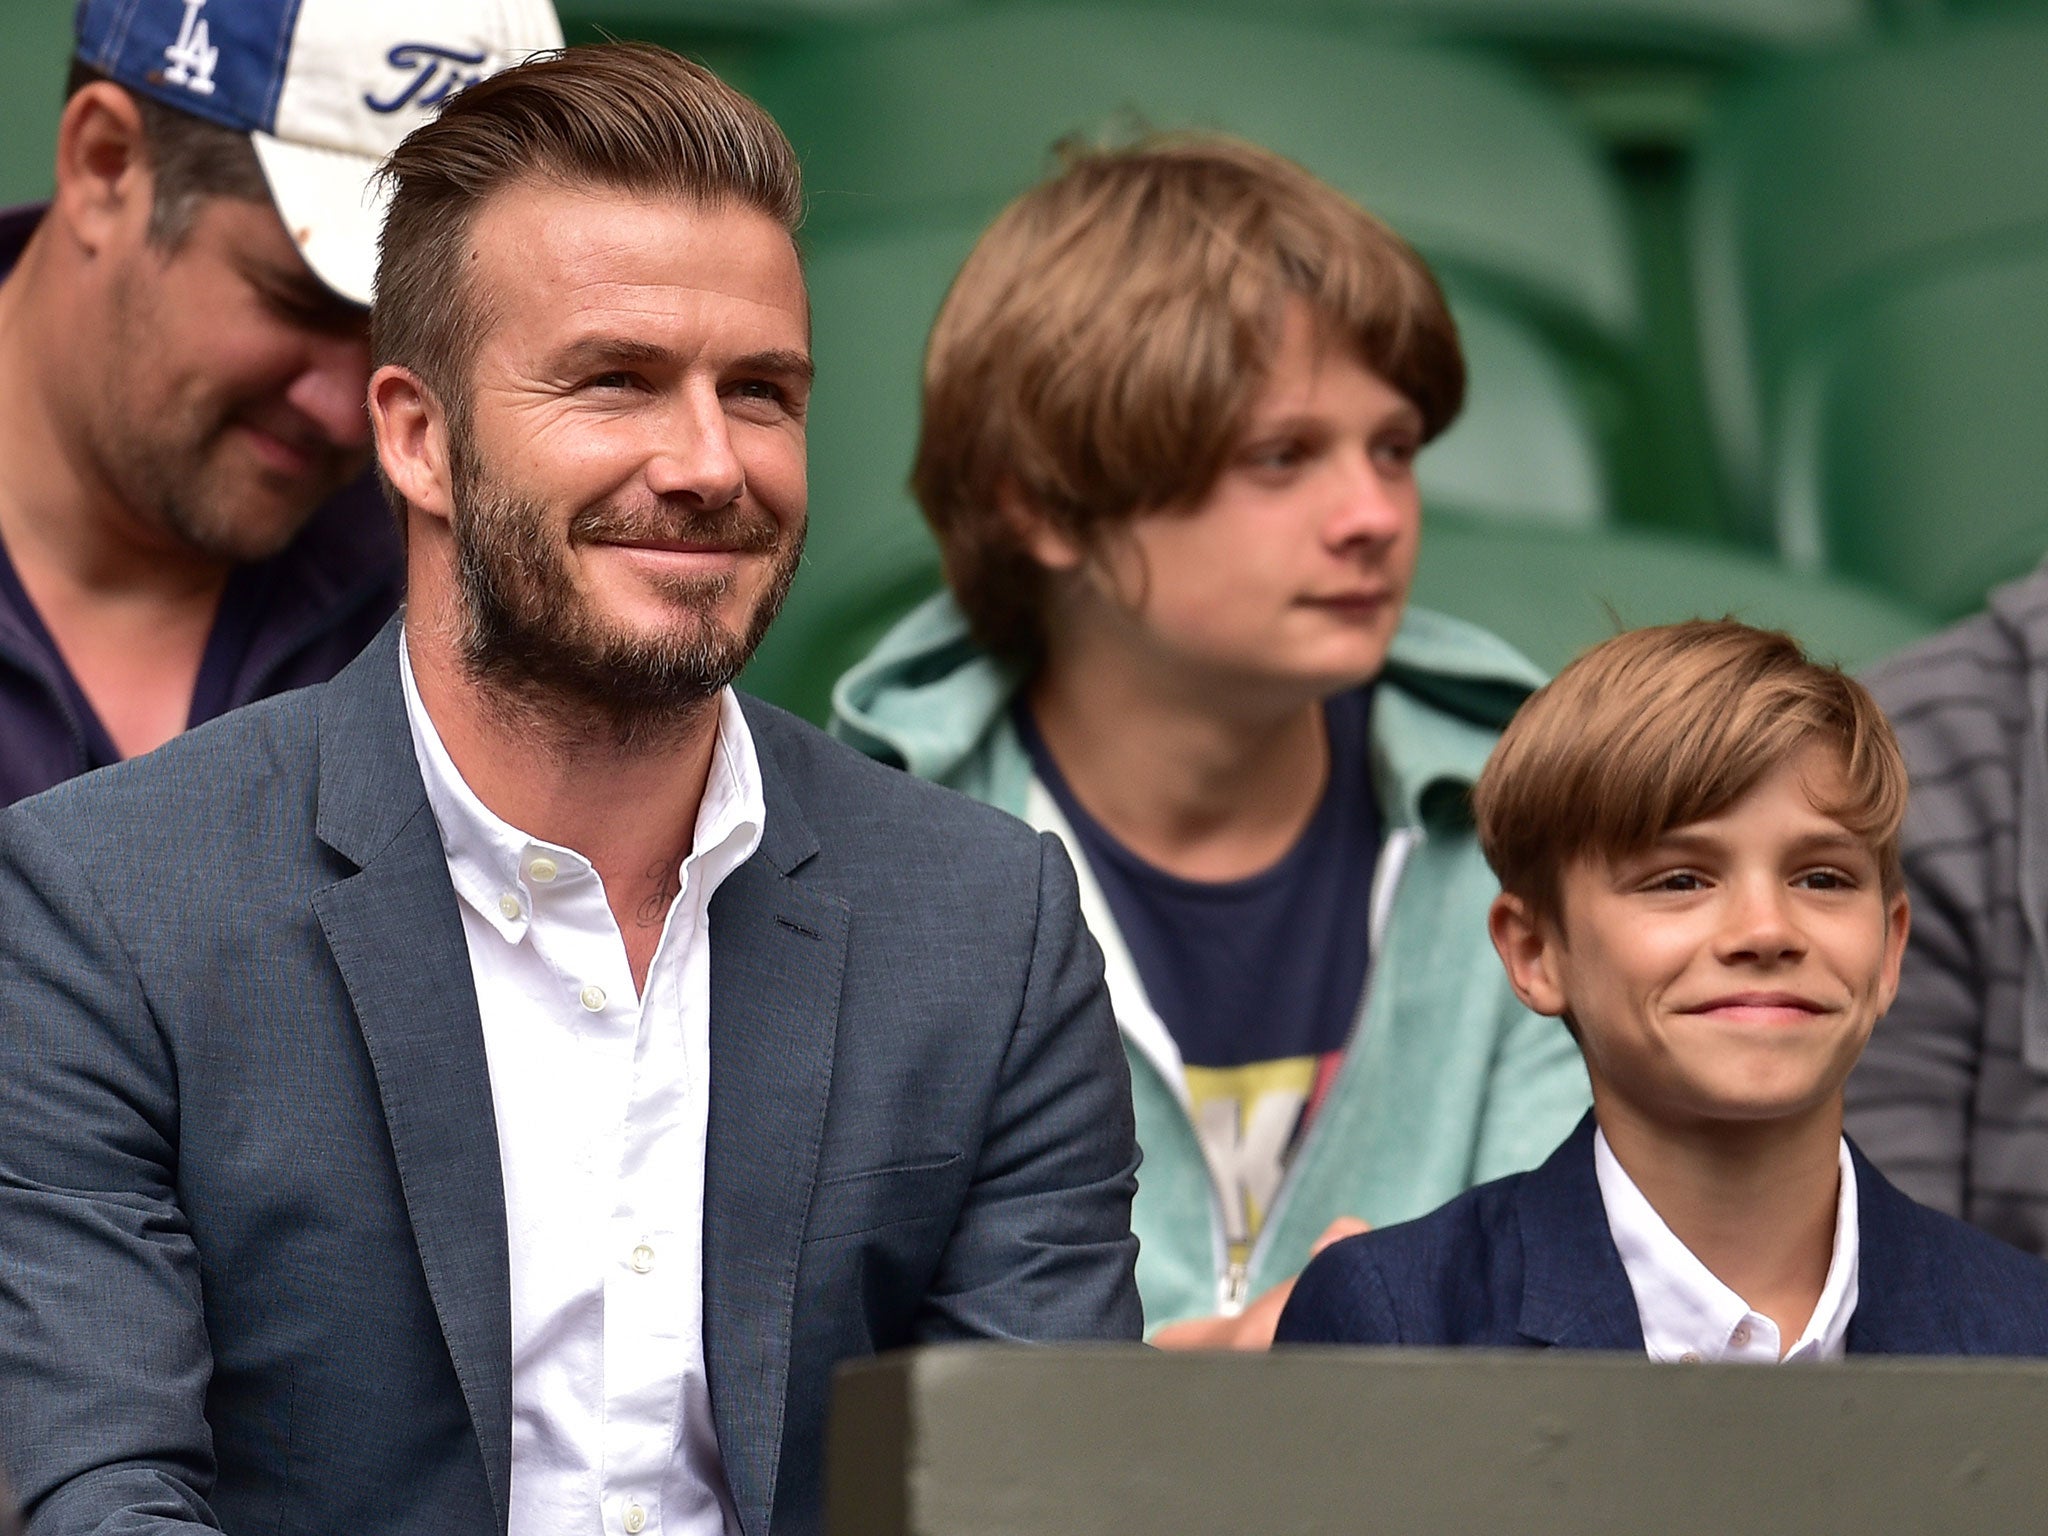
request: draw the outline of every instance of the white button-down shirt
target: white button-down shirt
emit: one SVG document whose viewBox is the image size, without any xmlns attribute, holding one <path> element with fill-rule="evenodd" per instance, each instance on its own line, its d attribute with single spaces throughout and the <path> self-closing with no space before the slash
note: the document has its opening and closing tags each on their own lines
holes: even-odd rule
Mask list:
<svg viewBox="0 0 2048 1536">
<path fill-rule="evenodd" d="M 636 992 L 621 934 L 592 864 L 574 850 L 527 836 L 485 808 L 458 773 L 420 699 L 402 648 L 402 680 L 415 748 L 459 903 L 485 1039 L 499 1142 L 509 1235 L 513 1412 L 510 1536 L 712 1536 L 735 1528 L 710 1411 L 702 1346 L 702 1213 L 709 1082 L 710 899 L 720 883 L 758 848 L 765 815 L 758 757 L 731 690 L 720 694 L 718 734 L 693 842 L 642 992 Z"/>
<path fill-rule="evenodd" d="M 1841 1359 L 1858 1296 L 1859 1232 L 1854 1168 L 1845 1140 L 1839 1150 L 1840 1175 L 1833 1252 L 1823 1290 L 1805 1329 L 1789 1350 L 1781 1351 L 1780 1329 L 1712 1274 L 1670 1230 L 1615 1157 L 1603 1133 L 1596 1131 L 1594 1151 L 1597 1177 L 1610 1228 L 1636 1299 L 1648 1356 L 1657 1361 L 1771 1363 Z"/>
</svg>

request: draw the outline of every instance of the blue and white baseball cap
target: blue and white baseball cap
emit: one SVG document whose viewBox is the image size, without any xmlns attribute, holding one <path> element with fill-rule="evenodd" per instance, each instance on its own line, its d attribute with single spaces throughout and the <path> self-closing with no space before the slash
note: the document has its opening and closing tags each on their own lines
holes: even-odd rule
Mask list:
<svg viewBox="0 0 2048 1536">
<path fill-rule="evenodd" d="M 371 181 L 379 163 L 454 92 L 537 52 L 562 47 L 561 28 L 549 0 L 81 0 L 75 17 L 79 61 L 135 92 L 250 136 L 283 222 L 316 275 L 334 291 L 361 304 L 370 302 L 385 196 Z"/>
</svg>

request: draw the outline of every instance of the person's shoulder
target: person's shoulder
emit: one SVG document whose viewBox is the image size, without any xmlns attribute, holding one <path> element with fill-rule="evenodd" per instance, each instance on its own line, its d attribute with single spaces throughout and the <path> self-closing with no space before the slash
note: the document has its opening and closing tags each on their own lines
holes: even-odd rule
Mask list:
<svg viewBox="0 0 2048 1536">
<path fill-rule="evenodd" d="M 1448 684 L 1491 687 L 1499 691 L 1494 708 L 1483 712 L 1498 724 L 1506 724 L 1498 709 L 1503 704 L 1509 716 L 1520 699 L 1548 681 L 1542 669 L 1502 637 L 1469 621 L 1413 604 L 1406 608 L 1388 653 L 1389 669 L 1408 677 L 1426 677 Z"/>
<path fill-rule="evenodd" d="M 1408 697 L 1422 709 L 1492 737 L 1502 730 L 1528 696 L 1547 680 L 1543 671 L 1504 639 L 1465 620 L 1413 605 L 1409 606 L 1390 645 L 1380 680 Z"/>
<path fill-rule="evenodd" d="M 1937 1308 L 1954 1320 L 1959 1351 L 1974 1354 L 2048 1355 L 2048 1263 L 1970 1224 L 1913 1200 L 1888 1182 L 1859 1152 L 1857 1177 L 1870 1187 L 1863 1200 L 1863 1271 L 1905 1276 L 1916 1295 L 1909 1299 L 1913 1306 Z M 1895 1251 L 1880 1258 L 1869 1251 L 1874 1239 Z"/>
<path fill-rule="evenodd" d="M 1425 824 L 1454 833 L 1470 829 L 1467 797 L 1507 722 L 1544 679 L 1542 672 L 1500 638 L 1461 620 L 1412 606 L 1406 610 L 1373 688 L 1372 743 L 1376 783 L 1386 813 L 1404 824 Z"/>
<path fill-rule="evenodd" d="M 1988 832 L 2011 833 L 2016 826 L 2025 758 L 2030 751 L 2030 678 L 2048 669 L 2048 573 L 2040 573 L 1997 591 L 1986 608 L 1872 668 L 1864 678 L 1894 728 L 1912 780 L 1912 793 L 1900 839 L 1910 879 L 1920 884 L 1978 878 L 1992 866 L 1983 860 L 1944 858 L 1931 863 L 1922 852 L 1979 847 Z"/>
<path fill-rule="evenodd" d="M 2048 567 L 1996 590 L 1983 608 L 1865 670 L 1864 679 L 1910 750 L 1917 737 L 1942 734 L 1961 721 L 1987 716 L 2004 722 L 2023 707 L 2028 674 L 2048 666 Z"/>
<path fill-rule="evenodd" d="M 182 733 L 151 752 L 61 783 L 8 809 L 4 817 L 18 824 L 38 823 L 76 852 L 143 857 L 165 841 L 178 841 L 191 850 L 219 845 L 191 842 L 194 838 L 247 837 L 279 832 L 279 800 L 311 806 L 315 785 L 313 772 L 317 687 L 285 693 L 232 711 Z"/>
<path fill-rule="evenodd" d="M 812 724 L 764 700 L 743 693 L 741 703 L 759 755 L 772 759 L 799 802 L 803 816 L 818 830 L 900 838 L 912 830 L 922 842 L 969 842 L 1022 853 L 1035 847 L 1038 835 L 1018 818 L 862 753 Z"/>
<path fill-rule="evenodd" d="M 1928 1228 L 1933 1245 L 1940 1247 L 1952 1264 L 1961 1291 L 1981 1297 L 2001 1291 L 2011 1297 L 2022 1298 L 2039 1314 L 2044 1330 L 2048 1330 L 2048 1264 L 1979 1228 L 1915 1202 L 1915 1209 Z"/>
<path fill-rule="evenodd" d="M 2040 1314 L 2044 1341 L 2048 1343 L 2048 1263 L 1962 1220 L 1916 1202 L 1902 1195 L 1921 1246 L 1939 1259 L 1938 1270 L 1951 1280 L 1959 1297 L 1975 1300 L 1999 1298 L 2025 1301 Z"/>
<path fill-rule="evenodd" d="M 1432 1346 L 1505 1341 L 1518 1300 L 1520 1241 L 1516 1215 L 1518 1196 L 1528 1174 L 1514 1174 L 1468 1190 L 1426 1215 L 1342 1240 L 1321 1252 L 1303 1272 L 1283 1316 L 1278 1342 L 1376 1343 Z"/>
</svg>

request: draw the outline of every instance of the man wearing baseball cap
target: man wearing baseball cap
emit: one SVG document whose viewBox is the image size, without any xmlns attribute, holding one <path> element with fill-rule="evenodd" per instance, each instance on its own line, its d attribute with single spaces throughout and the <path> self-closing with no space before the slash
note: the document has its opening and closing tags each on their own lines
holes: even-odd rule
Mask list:
<svg viewBox="0 0 2048 1536">
<path fill-rule="evenodd" d="M 385 154 L 462 87 L 563 39 L 549 0 L 82 0 L 49 204 L 0 212 L 0 805 L 160 744 L 183 729 L 251 700 L 330 677 L 376 632 L 395 606 L 401 582 L 396 537 L 369 472 L 367 315 L 382 207 L 371 176 Z"/>
</svg>

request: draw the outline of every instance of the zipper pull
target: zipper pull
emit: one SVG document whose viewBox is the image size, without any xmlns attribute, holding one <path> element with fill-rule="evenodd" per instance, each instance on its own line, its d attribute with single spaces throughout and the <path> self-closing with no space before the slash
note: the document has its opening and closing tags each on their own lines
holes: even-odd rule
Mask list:
<svg viewBox="0 0 2048 1536">
<path fill-rule="evenodd" d="M 1220 1311 L 1223 1316 L 1234 1317 L 1242 1313 L 1247 1299 L 1249 1268 L 1247 1261 L 1233 1259 L 1227 1265 L 1221 1279 L 1220 1290 Z"/>
</svg>

